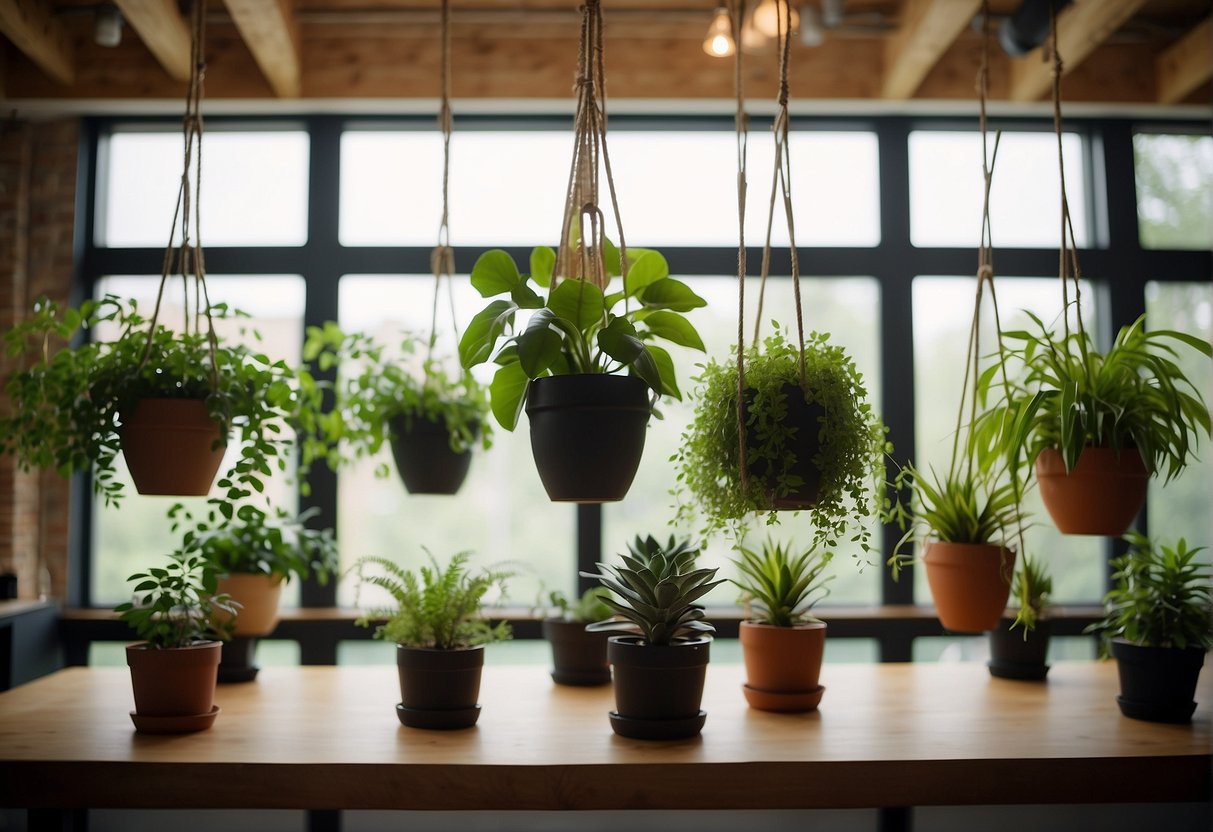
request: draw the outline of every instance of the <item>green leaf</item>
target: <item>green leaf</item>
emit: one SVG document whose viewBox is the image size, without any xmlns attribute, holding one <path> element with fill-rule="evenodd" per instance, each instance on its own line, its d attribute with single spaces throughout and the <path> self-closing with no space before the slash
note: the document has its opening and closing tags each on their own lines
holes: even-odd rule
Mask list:
<svg viewBox="0 0 1213 832">
<path fill-rule="evenodd" d="M 626 293 L 630 297 L 635 295 L 651 285 L 669 277 L 668 261 L 658 251 L 646 251 L 636 259 L 629 269 L 627 277 Z"/>
<path fill-rule="evenodd" d="M 529 380 L 520 363 L 512 362 L 501 367 L 496 373 L 489 387 L 492 413 L 503 428 L 511 431 L 515 428 L 523 405 Z"/>
<path fill-rule="evenodd" d="M 462 365 L 466 368 L 482 363 L 490 357 L 498 339 L 512 322 L 518 307 L 512 301 L 498 300 L 492 302 L 472 319 L 459 344 L 459 354 Z"/>
<path fill-rule="evenodd" d="M 701 351 L 705 351 L 705 347 L 695 327 L 681 315 L 676 312 L 665 310 L 658 310 L 650 313 L 643 320 L 642 324 L 645 329 L 654 336 L 678 345 L 687 347 Z"/>
<path fill-rule="evenodd" d="M 660 387 L 655 387 L 662 395 L 666 395 L 678 400 L 682 398 L 677 384 L 674 363 L 667 350 L 654 345 L 648 345 L 647 349 L 658 371 L 660 379 Z"/>
<path fill-rule="evenodd" d="M 530 257 L 531 278 L 540 286 L 545 288 L 549 286 L 555 265 L 556 256 L 552 247 L 540 246 L 532 250 Z"/>
<path fill-rule="evenodd" d="M 657 281 L 648 286 L 638 295 L 639 299 L 644 306 L 655 309 L 668 309 L 677 312 L 687 312 L 706 305 L 706 301 L 699 296 L 684 283 L 672 278 L 666 278 Z"/>
<path fill-rule="evenodd" d="M 611 320 L 609 325 L 600 331 L 597 339 L 599 348 L 609 356 L 625 366 L 630 366 L 645 349 L 644 343 L 637 337 L 635 328 L 626 318 L 616 317 Z"/>
<path fill-rule="evenodd" d="M 523 281 L 515 263 L 508 253 L 498 248 L 486 252 L 477 259 L 470 276 L 471 283 L 483 297 L 490 297 L 511 291 Z"/>
<path fill-rule="evenodd" d="M 560 282 L 550 293 L 547 306 L 554 314 L 571 322 L 579 329 L 583 331 L 601 321 L 604 313 L 603 293 L 596 285 L 587 281 L 570 279 Z"/>
<path fill-rule="evenodd" d="M 536 311 L 530 320 L 526 331 L 517 338 L 517 356 L 522 369 L 528 378 L 533 379 L 545 373 L 560 354 L 563 342 L 559 334 L 550 327 L 553 316 L 551 310 L 544 308 Z"/>
</svg>

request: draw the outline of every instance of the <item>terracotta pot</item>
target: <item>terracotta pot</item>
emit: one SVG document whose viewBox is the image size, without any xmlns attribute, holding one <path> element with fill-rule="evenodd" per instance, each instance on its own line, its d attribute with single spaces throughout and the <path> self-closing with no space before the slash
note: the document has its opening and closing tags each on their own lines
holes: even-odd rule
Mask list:
<svg viewBox="0 0 1213 832">
<path fill-rule="evenodd" d="M 992 676 L 1003 678 L 1030 681 L 1044 680 L 1050 667 L 1046 663 L 1051 628 L 1049 621 L 1038 618 L 1035 627 L 1027 632 L 1021 627 L 1011 629 L 1014 619 L 1003 617 L 989 635 L 989 642 L 991 657 L 987 665 Z"/>
<path fill-rule="evenodd" d="M 429 494 L 452 495 L 458 492 L 468 474 L 472 457 L 472 450 L 456 451 L 450 447 L 450 435 L 445 424 L 418 417 L 406 420 L 404 416 L 398 416 L 391 421 L 391 448 L 398 472 L 407 490 L 413 494 Z"/>
<path fill-rule="evenodd" d="M 1117 661 L 1121 693 L 1117 700 L 1121 713 L 1130 718 L 1148 721 L 1181 724 L 1189 722 L 1196 707 L 1194 699 L 1197 683 L 1205 658 L 1205 650 L 1198 648 L 1168 648 L 1140 646 L 1121 639 L 1113 639 L 1110 650 Z"/>
<path fill-rule="evenodd" d="M 148 398 L 138 401 L 131 413 L 122 415 L 121 436 L 122 451 L 137 491 L 146 495 L 207 496 L 224 456 L 226 437 L 221 436 L 218 424 L 208 416 L 205 402 L 197 399 Z"/>
<path fill-rule="evenodd" d="M 1122 449 L 1119 460 L 1110 448 L 1088 447 L 1082 451 L 1073 470 L 1067 474 L 1062 456 L 1056 449 L 1048 448 L 1041 452 L 1035 463 L 1035 471 L 1043 501 L 1058 530 L 1066 534 L 1117 536 L 1124 534 L 1143 507 L 1147 493 L 1150 474 L 1136 449 Z"/>
<path fill-rule="evenodd" d="M 210 641 L 183 648 L 167 649 L 152 649 L 144 642 L 127 645 L 126 655 L 131 674 L 136 711 L 140 717 L 201 717 L 210 714 L 214 707 L 217 669 L 220 659 L 221 641 Z"/>
<path fill-rule="evenodd" d="M 552 618 L 542 621 L 543 636 L 551 644 L 554 666 L 551 675 L 556 684 L 576 686 L 595 686 L 609 684 L 611 680 L 611 672 L 607 655 L 608 632 L 587 632 L 585 623 Z"/>
<path fill-rule="evenodd" d="M 270 634 L 278 623 L 279 604 L 283 583 L 283 576 L 245 573 L 233 573 L 218 577 L 217 594 L 227 594 L 241 604 L 234 621 L 232 636 L 262 636 Z M 214 617 L 217 624 L 224 624 L 233 617 L 219 610 Z"/>
<path fill-rule="evenodd" d="M 397 665 L 402 701 L 397 710 L 400 721 L 408 727 L 446 730 L 471 727 L 479 719 L 480 707 L 477 703 L 484 660 L 484 646 L 445 650 L 418 648 L 397 644 Z"/>
<path fill-rule="evenodd" d="M 923 557 L 928 581 L 940 621 L 946 630 L 963 633 L 988 631 L 996 627 L 1006 608 L 1016 556 L 1014 551 L 992 544 L 965 544 L 930 541 L 926 545 Z"/>
<path fill-rule="evenodd" d="M 791 712 L 812 710 L 820 701 L 819 677 L 822 664 L 827 627 L 824 622 L 818 622 L 789 627 L 781 627 L 742 621 L 739 634 L 746 671 L 747 681 L 743 689 L 749 705 L 758 709 Z"/>
<path fill-rule="evenodd" d="M 778 510 L 800 510 L 812 507 L 818 500 L 821 481 L 821 470 L 813 460 L 820 451 L 819 433 L 821 420 L 826 413 L 819 403 L 807 403 L 801 388 L 797 384 L 786 383 L 781 387 L 786 399 L 786 415 L 783 421 L 796 426 L 796 432 L 786 449 L 795 454 L 795 462 L 789 473 L 802 479 L 802 485 L 780 497 L 776 497 L 773 482 L 765 489 L 770 508 Z M 748 462 L 749 475 L 765 482 L 769 479 L 770 463 L 766 460 Z M 747 388 L 744 400 L 747 407 L 752 406 L 755 390 Z M 751 453 L 756 446 L 754 438 L 747 429 L 747 449 Z"/>
<path fill-rule="evenodd" d="M 647 645 L 637 636 L 612 636 L 608 643 L 608 656 L 614 670 L 613 680 L 616 711 L 610 715 L 613 730 L 620 735 L 640 739 L 674 739 L 695 736 L 700 732 L 706 717 L 700 707 L 712 639 L 705 637 L 689 639 L 666 646 Z"/>
<path fill-rule="evenodd" d="M 625 497 L 641 461 L 650 413 L 649 387 L 637 377 L 593 374 L 545 377 L 532 380 L 528 389 L 526 408 L 530 422 L 531 445 L 538 473 L 551 500 L 584 503 L 617 502 Z"/>
</svg>

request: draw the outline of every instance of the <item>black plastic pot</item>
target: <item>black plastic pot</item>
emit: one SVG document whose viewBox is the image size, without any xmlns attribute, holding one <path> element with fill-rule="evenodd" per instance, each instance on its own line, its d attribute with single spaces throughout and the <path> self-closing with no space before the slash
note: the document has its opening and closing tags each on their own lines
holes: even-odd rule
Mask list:
<svg viewBox="0 0 1213 832">
<path fill-rule="evenodd" d="M 1153 722 L 1188 723 L 1196 707 L 1194 698 L 1198 677 L 1204 662 L 1205 651 L 1199 648 L 1167 648 L 1139 646 L 1119 639 L 1112 640 L 1111 651 L 1117 662 L 1122 695 L 1116 698 L 1122 714 L 1131 718 Z"/>
<path fill-rule="evenodd" d="M 710 650 L 711 639 L 706 637 L 685 640 L 668 646 L 645 645 L 638 636 L 613 636 L 608 641 L 608 656 L 614 671 L 613 679 L 616 710 L 610 714 L 612 728 L 618 735 L 638 739 L 676 739 L 697 736 L 706 720 L 706 713 L 700 709 Z"/>
<path fill-rule="evenodd" d="M 416 648 L 397 644 L 397 663 L 402 702 L 397 707 L 398 718 L 408 727 L 444 730 L 472 727 L 478 719 L 481 708 L 477 703 L 484 659 L 483 646 L 446 650 Z"/>
<path fill-rule="evenodd" d="M 254 662 L 257 642 L 257 637 L 235 636 L 223 643 L 217 677 L 218 682 L 222 684 L 242 683 L 254 681 L 260 669 Z"/>
<path fill-rule="evenodd" d="M 453 495 L 458 492 L 468 473 L 472 457 L 472 450 L 456 451 L 450 447 L 450 435 L 445 424 L 418 417 L 407 419 L 401 415 L 393 418 L 390 423 L 392 452 L 400 477 L 411 494 Z M 478 433 L 478 427 L 472 433 Z"/>
<path fill-rule="evenodd" d="M 558 684 L 574 686 L 596 686 L 610 684 L 611 673 L 607 655 L 608 632 L 587 632 L 585 623 L 553 618 L 542 621 L 543 636 L 551 644 L 554 668 L 551 672 L 552 679 Z"/>
<path fill-rule="evenodd" d="M 1022 627 L 1011 629 L 1013 618 L 1003 618 L 989 634 L 989 641 L 991 657 L 988 666 L 991 675 L 1001 678 L 1020 680 L 1044 680 L 1049 669 L 1046 660 L 1051 627 L 1048 621 L 1038 620 L 1035 627 L 1026 633 Z"/>
<path fill-rule="evenodd" d="M 532 380 L 528 389 L 526 409 L 529 417 L 532 451 L 541 480 L 551 500 L 584 503 L 612 502 L 623 499 L 631 485 L 642 456 L 650 410 L 648 386 L 640 378 L 597 374 L 546 377 Z"/>
<path fill-rule="evenodd" d="M 774 475 L 769 460 L 754 460 L 753 455 L 757 446 L 747 421 L 746 444 L 748 455 L 748 476 L 764 481 L 770 508 L 781 510 L 798 510 L 808 508 L 816 503 L 820 492 L 821 470 L 812 460 L 820 451 L 819 433 L 821 420 L 825 414 L 824 408 L 816 402 L 806 402 L 802 389 L 797 384 L 785 383 L 781 389 L 786 398 L 787 413 L 784 421 L 798 427 L 787 450 L 795 455 L 795 462 L 789 472 L 803 480 L 802 485 L 779 497 L 775 495 Z M 752 404 L 755 392 L 752 388 L 747 390 L 743 399 L 747 410 Z"/>
</svg>

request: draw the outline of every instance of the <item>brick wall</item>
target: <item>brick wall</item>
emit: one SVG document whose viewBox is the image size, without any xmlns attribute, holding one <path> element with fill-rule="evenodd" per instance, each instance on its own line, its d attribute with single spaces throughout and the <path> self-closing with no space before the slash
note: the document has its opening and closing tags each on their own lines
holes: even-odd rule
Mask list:
<svg viewBox="0 0 1213 832">
<path fill-rule="evenodd" d="M 0 331 L 6 331 L 42 294 L 66 304 L 73 275 L 73 244 L 79 122 L 75 119 L 32 123 L 18 120 L 0 121 Z M 66 593 L 68 530 L 68 484 L 53 472 L 21 472 L 11 458 L 0 458 L 0 572 L 17 572 L 21 598 L 37 597 L 42 574 L 50 577 L 49 595 L 62 598 Z M 13 369 L 0 352 L 0 377 Z M 0 394 L 0 409 L 8 406 Z"/>
</svg>

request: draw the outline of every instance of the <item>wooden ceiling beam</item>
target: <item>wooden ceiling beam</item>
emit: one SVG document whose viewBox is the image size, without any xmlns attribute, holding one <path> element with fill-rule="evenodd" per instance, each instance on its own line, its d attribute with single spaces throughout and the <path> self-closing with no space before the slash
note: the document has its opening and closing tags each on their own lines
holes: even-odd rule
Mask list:
<svg viewBox="0 0 1213 832">
<path fill-rule="evenodd" d="M 981 6 L 981 0 L 906 0 L 899 30 L 886 41 L 884 56 L 884 71 L 881 88 L 882 98 L 902 100 L 911 98 L 931 70 L 969 24 Z"/>
<path fill-rule="evenodd" d="M 1075 0 L 1057 17 L 1057 34 L 1058 48 L 1063 61 L 1063 74 L 1067 74 L 1081 63 L 1144 5 L 1147 0 Z M 1015 101 L 1034 101 L 1045 95 L 1052 86 L 1052 62 L 1044 59 L 1043 45 L 1017 61 L 1012 67 L 1010 98 Z"/>
<path fill-rule="evenodd" d="M 190 76 L 191 35 L 187 22 L 182 17 L 174 0 L 115 0 L 126 20 L 168 75 L 175 81 L 186 82 Z"/>
<path fill-rule="evenodd" d="M 0 0 L 0 31 L 22 52 L 27 56 L 49 77 L 60 84 L 71 85 L 75 79 L 75 72 L 66 34 L 63 28 L 53 16 L 49 4 L 33 0 Z"/>
<path fill-rule="evenodd" d="M 301 70 L 299 48 L 300 39 L 298 24 L 294 16 L 294 0 L 224 0 L 236 27 L 257 64 L 277 96 L 283 98 L 298 98 L 301 92 Z"/>
<path fill-rule="evenodd" d="M 1162 104 L 1174 104 L 1181 101 L 1213 77 L 1213 17 L 1209 17 L 1187 33 L 1173 45 L 1160 54 L 1156 61 L 1156 74 L 1158 93 L 1158 102 Z"/>
</svg>

